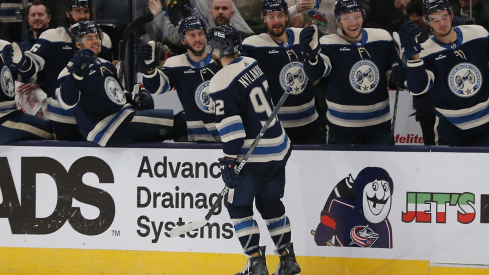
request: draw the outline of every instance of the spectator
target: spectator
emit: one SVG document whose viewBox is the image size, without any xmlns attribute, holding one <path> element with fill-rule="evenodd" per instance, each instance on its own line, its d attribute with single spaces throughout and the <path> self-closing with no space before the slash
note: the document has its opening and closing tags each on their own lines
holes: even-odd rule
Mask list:
<svg viewBox="0 0 489 275">
<path fill-rule="evenodd" d="M 29 25 L 31 29 L 20 44 L 22 50 L 26 51 L 30 50 L 33 45 L 37 40 L 43 31 L 48 29 L 51 18 L 51 14 L 49 9 L 46 3 L 42 0 L 34 0 L 29 6 L 27 10 L 28 11 L 27 20 Z"/>
<path fill-rule="evenodd" d="M 476 24 L 482 26 L 487 30 L 489 30 L 489 4 L 484 1 L 486 0 L 472 0 L 472 10 L 470 4 L 470 0 L 459 0 L 453 7 L 453 12 L 455 16 L 459 16 L 470 19 Z"/>
<path fill-rule="evenodd" d="M 291 27 L 298 28 L 304 28 L 311 25 L 312 23 L 312 21 L 308 14 L 305 12 L 300 12 L 293 15 L 291 14 L 289 22 L 289 26 Z"/>
</svg>

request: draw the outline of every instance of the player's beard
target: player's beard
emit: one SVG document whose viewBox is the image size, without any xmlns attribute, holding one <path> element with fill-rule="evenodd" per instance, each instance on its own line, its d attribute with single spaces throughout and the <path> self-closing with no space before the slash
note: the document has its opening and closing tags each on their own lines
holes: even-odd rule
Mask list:
<svg viewBox="0 0 489 275">
<path fill-rule="evenodd" d="M 199 51 L 194 50 L 194 48 L 186 44 L 185 43 L 186 48 L 191 51 L 193 55 L 198 56 L 202 56 L 205 52 L 205 47 L 201 48 L 203 49 Z"/>
<path fill-rule="evenodd" d="M 273 36 L 274 37 L 279 37 L 283 35 L 286 29 L 286 24 L 281 24 L 281 29 L 277 31 L 273 28 L 274 26 L 272 25 L 271 29 L 269 26 L 268 31 L 269 35 Z"/>
<path fill-rule="evenodd" d="M 436 32 L 433 28 L 433 31 L 436 37 L 444 37 L 450 34 L 453 28 L 453 26 L 451 26 L 449 30 L 444 34 L 443 34 Z"/>
<path fill-rule="evenodd" d="M 80 22 L 87 21 L 85 18 L 83 18 L 77 21 L 73 18 L 71 14 L 69 14 L 69 20 L 71 25 L 73 25 Z"/>
</svg>

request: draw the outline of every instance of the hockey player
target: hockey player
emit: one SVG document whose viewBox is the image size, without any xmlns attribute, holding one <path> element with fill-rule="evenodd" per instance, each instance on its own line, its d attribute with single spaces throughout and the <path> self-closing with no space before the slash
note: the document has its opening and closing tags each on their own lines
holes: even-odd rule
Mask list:
<svg viewBox="0 0 489 275">
<path fill-rule="evenodd" d="M 175 87 L 185 113 L 185 117 L 187 121 L 188 137 L 188 141 L 197 141 L 220 142 L 220 137 L 215 125 L 215 108 L 213 100 L 209 97 L 209 86 L 210 80 L 221 68 L 214 63 L 210 54 L 207 54 L 205 50 L 206 32 L 207 28 L 203 20 L 197 17 L 187 17 L 181 21 L 179 28 L 182 43 L 187 49 L 187 53 L 169 58 L 161 70 L 155 69 L 159 64 L 159 59 L 156 55 L 156 49 L 147 44 L 138 47 L 138 58 L 145 74 L 143 76 L 143 83 L 145 87 L 150 93 L 157 94 L 165 93 Z"/>
<path fill-rule="evenodd" d="M 273 106 L 267 83 L 267 78 L 255 59 L 239 56 L 241 45 L 239 33 L 235 28 L 228 25 L 222 25 L 210 30 L 207 39 L 208 49 L 216 63 L 224 67 L 212 79 L 210 85 L 210 94 L 216 105 L 216 125 L 223 143 L 224 156 L 219 160 L 223 181 L 230 189 L 224 199 L 238 237 L 244 251 L 250 258 L 240 275 L 248 274 L 259 275 L 268 274 L 265 256 L 265 247 L 259 247 L 260 233 L 257 223 L 253 218 L 253 202 L 265 221 L 280 256 L 280 261 L 276 274 L 298 274 L 301 270 L 296 261 L 291 238 L 291 229 L 289 220 L 285 213 L 285 208 L 281 200 L 284 194 L 285 180 L 285 166 L 291 151 L 290 142 L 278 119 L 273 121 L 239 175 L 235 174 L 236 166 L 242 159 L 272 111 Z"/>
<path fill-rule="evenodd" d="M 24 113 L 22 110 L 18 110 L 15 101 L 15 86 L 12 72 L 4 62 L 5 58 L 9 60 L 13 54 L 12 47 L 5 49 L 5 46 L 11 44 L 8 42 L 0 39 L 0 123 L 0 144 L 18 140 L 28 140 L 49 139 L 53 139 L 52 127 L 50 126 L 49 122 L 41 118 Z"/>
<path fill-rule="evenodd" d="M 251 57 L 258 61 L 268 79 L 273 102 L 277 103 L 286 89 L 294 95 L 288 97 L 283 106 L 279 111 L 278 116 L 292 143 L 305 144 L 325 144 L 325 139 L 315 106 L 315 94 L 313 84 L 305 75 L 303 67 L 303 58 L 299 43 L 299 36 L 301 29 L 295 28 L 287 28 L 288 16 L 288 8 L 285 0 L 264 0 L 262 7 L 262 18 L 269 32 L 252 36 L 244 40 L 242 55 Z"/>
<path fill-rule="evenodd" d="M 386 30 L 362 28 L 364 10 L 360 2 L 356 0 L 338 0 L 335 5 L 335 13 L 338 23 L 338 34 L 327 35 L 322 37 L 318 46 L 316 26 L 311 26 L 303 30 L 300 35 L 300 42 L 302 50 L 308 60 L 304 64 L 306 74 L 310 79 L 315 80 L 329 75 L 330 80 L 326 87 L 325 94 L 328 107 L 327 120 L 327 144 L 382 144 L 386 145 L 394 143 L 391 133 L 391 117 L 389 109 L 389 97 L 387 87 L 390 73 L 390 81 L 396 85 L 403 85 L 407 69 L 399 64 L 399 58 L 392 38 Z"/>
<path fill-rule="evenodd" d="M 173 129 L 173 110 L 151 110 L 154 106 L 151 95 L 142 93 L 136 102 L 131 102 L 133 98 L 123 91 L 118 80 L 115 66 L 106 60 L 96 57 L 100 54 L 103 37 L 101 30 L 95 25 L 94 21 L 83 21 L 72 26 L 72 37 L 74 41 L 74 46 L 79 49 L 59 76 L 60 87 L 56 91 L 56 96 L 61 107 L 68 110 L 73 110 L 77 123 L 84 138 L 102 146 L 119 146 L 138 141 L 161 141 L 173 138 L 173 132 L 178 135 L 178 129 Z M 137 107 L 143 110 L 136 110 L 129 102 L 133 103 Z"/>
<path fill-rule="evenodd" d="M 49 112 L 44 115 L 52 122 L 57 139 L 64 140 L 84 140 L 79 131 L 73 113 L 60 107 L 54 98 L 56 88 L 58 87 L 57 78 L 60 73 L 73 56 L 75 52 L 70 35 L 71 25 L 80 22 L 92 19 L 92 0 L 66 0 L 66 16 L 70 23 L 70 28 L 60 27 L 44 31 L 29 52 L 24 53 L 20 52 L 18 57 L 14 58 L 13 68 L 18 69 L 20 74 L 23 78 L 23 82 L 27 81 L 32 82 L 37 80 L 38 83 L 44 84 L 48 99 L 48 106 Z M 111 45 L 111 40 L 105 33 L 100 57 L 112 62 Z"/>
<path fill-rule="evenodd" d="M 403 25 L 400 32 L 402 46 L 405 50 L 404 54 L 409 58 L 407 82 L 410 92 L 415 96 L 429 93 L 435 109 L 436 118 L 435 127 L 435 143 L 439 145 L 460 146 L 489 146 L 489 88 L 486 82 L 489 78 L 487 64 L 489 60 L 489 54 L 487 50 L 489 46 L 488 31 L 477 25 L 452 26 L 453 14 L 448 0 L 424 0 L 423 5 L 423 17 L 433 30 L 434 37 L 421 44 L 416 40 L 421 31 L 411 23 Z"/>
</svg>

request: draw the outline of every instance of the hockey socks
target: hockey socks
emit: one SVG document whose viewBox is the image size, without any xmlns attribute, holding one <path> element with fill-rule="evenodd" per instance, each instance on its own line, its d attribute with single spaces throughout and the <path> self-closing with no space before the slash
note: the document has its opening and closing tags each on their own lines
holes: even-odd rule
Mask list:
<svg viewBox="0 0 489 275">
<path fill-rule="evenodd" d="M 259 246 L 260 234 L 257 222 L 252 218 L 254 217 L 250 216 L 245 218 L 239 219 L 232 219 L 235 230 L 238 238 L 243 248 L 245 254 L 251 255 L 259 251 Z"/>
<path fill-rule="evenodd" d="M 279 254 L 280 254 L 291 241 L 291 233 L 290 222 L 287 216 L 283 215 L 283 216 L 277 218 L 265 220 L 267 226 L 270 234 Z"/>
</svg>

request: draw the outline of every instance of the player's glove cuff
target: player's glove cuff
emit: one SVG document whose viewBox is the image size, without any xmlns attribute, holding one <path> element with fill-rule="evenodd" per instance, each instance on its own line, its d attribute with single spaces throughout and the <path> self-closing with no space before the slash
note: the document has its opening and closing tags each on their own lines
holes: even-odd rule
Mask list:
<svg viewBox="0 0 489 275">
<path fill-rule="evenodd" d="M 418 67 L 424 65 L 424 63 L 423 59 L 420 59 L 416 60 L 408 60 L 407 65 L 410 68 Z"/>
</svg>

